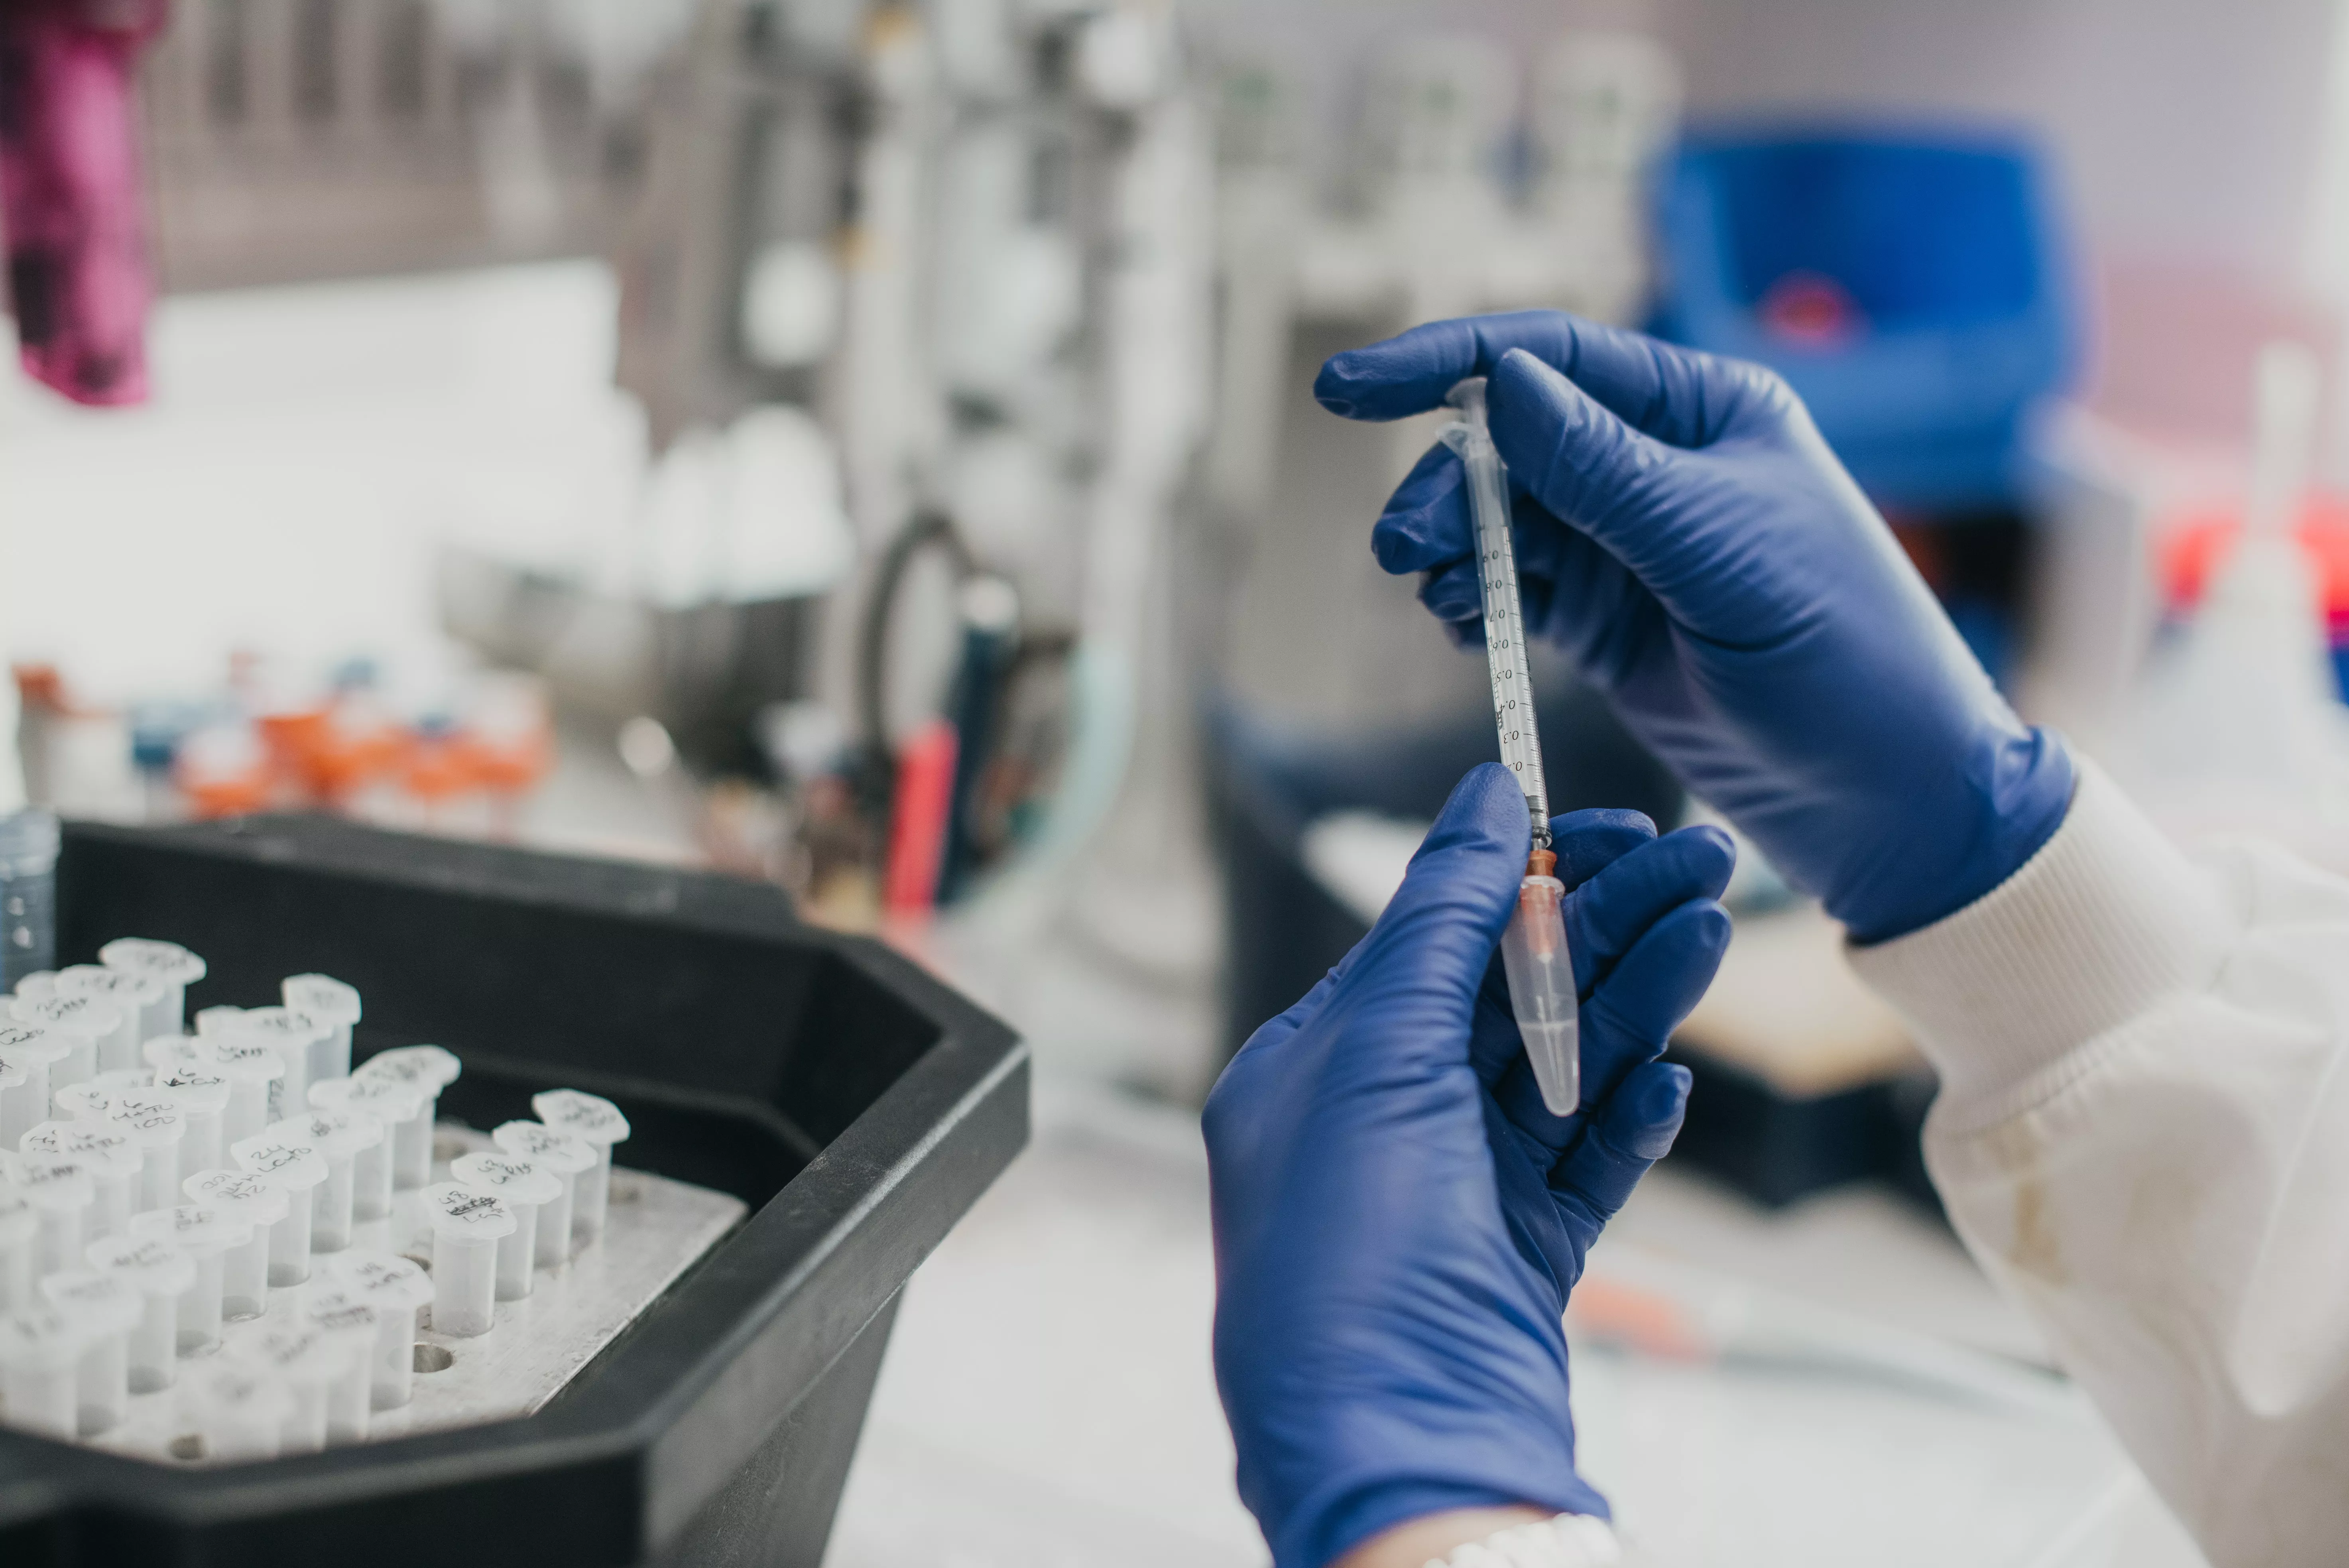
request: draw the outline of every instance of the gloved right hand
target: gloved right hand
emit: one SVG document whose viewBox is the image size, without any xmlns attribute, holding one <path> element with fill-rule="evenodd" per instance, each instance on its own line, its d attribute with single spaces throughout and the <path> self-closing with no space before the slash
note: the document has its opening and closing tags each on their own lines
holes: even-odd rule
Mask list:
<svg viewBox="0 0 2349 1568">
<path fill-rule="evenodd" d="M 1491 433 L 1511 475 L 1517 560 L 1529 627 L 1565 648 L 1634 731 L 1695 793 L 1737 823 L 1794 884 L 1816 895 L 1859 941 L 1890 938 L 1954 912 L 2004 881 L 2052 835 L 2069 806 L 2074 766 L 2059 738 L 2023 725 L 2000 697 L 1878 515 L 1826 446 L 1799 401 L 1772 372 L 1545 311 L 1434 323 L 1327 362 L 1314 389 L 1322 405 L 1348 418 L 1384 420 L 1434 409 L 1460 378 L 1485 375 Z M 1422 600 L 1466 643 L 1481 643 L 1481 592 L 1460 460 L 1439 444 L 1399 487 L 1372 533 L 1373 552 L 1389 572 L 1423 573 Z"/>
</svg>

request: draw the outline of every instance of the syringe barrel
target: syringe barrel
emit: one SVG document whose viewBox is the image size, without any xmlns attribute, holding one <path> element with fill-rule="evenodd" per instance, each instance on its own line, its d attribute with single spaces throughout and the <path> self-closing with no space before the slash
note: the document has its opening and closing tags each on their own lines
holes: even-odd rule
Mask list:
<svg viewBox="0 0 2349 1568">
<path fill-rule="evenodd" d="M 1503 936 L 1502 951 L 1513 1011 L 1545 1107 L 1555 1116 L 1571 1115 L 1578 1108 L 1580 1082 L 1578 1002 L 1573 965 L 1562 917 L 1563 884 L 1552 876 L 1527 876 L 1522 882 L 1517 903 Z"/>
</svg>

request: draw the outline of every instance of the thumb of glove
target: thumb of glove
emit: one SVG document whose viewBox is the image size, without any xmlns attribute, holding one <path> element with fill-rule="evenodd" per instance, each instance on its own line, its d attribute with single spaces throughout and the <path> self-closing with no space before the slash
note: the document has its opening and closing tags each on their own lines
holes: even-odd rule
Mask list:
<svg viewBox="0 0 2349 1568">
<path fill-rule="evenodd" d="M 1511 773 L 1496 762 L 1473 769 L 1455 788 L 1407 870 L 1404 881 L 1371 931 L 1349 958 L 1329 1008 L 1376 1023 L 1348 1048 L 1358 1062 L 1364 1050 L 1402 1057 L 1468 1063 L 1469 1028 L 1478 992 L 1516 902 L 1530 843 L 1530 817 L 1526 799 Z"/>
</svg>

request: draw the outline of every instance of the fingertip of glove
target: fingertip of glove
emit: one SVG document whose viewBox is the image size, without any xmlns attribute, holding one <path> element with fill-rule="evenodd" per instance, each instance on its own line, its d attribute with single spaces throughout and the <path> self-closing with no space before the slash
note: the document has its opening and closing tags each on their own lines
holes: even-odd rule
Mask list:
<svg viewBox="0 0 2349 1568">
<path fill-rule="evenodd" d="M 1640 1158 L 1652 1161 L 1668 1153 L 1684 1119 L 1687 1102 L 1692 1085 L 1692 1076 L 1687 1068 L 1675 1063 L 1652 1062 L 1633 1072 L 1616 1095 L 1610 1117 L 1612 1140 Z"/>
<path fill-rule="evenodd" d="M 1678 830 L 1671 837 L 1688 840 L 1691 860 L 1712 896 L 1717 899 L 1726 889 L 1736 866 L 1738 853 L 1734 839 L 1724 830 L 1709 822 Z"/>
<path fill-rule="evenodd" d="M 1365 350 L 1350 350 L 1329 357 L 1317 374 L 1313 387 L 1314 399 L 1328 411 L 1345 418 L 1365 418 L 1364 395 L 1380 382 Z"/>
</svg>

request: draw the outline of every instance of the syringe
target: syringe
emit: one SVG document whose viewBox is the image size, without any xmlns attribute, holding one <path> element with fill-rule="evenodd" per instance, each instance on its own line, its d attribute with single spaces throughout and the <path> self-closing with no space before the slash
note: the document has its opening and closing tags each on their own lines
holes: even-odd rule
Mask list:
<svg viewBox="0 0 2349 1568">
<path fill-rule="evenodd" d="M 1562 919 L 1563 884 L 1555 877 L 1546 782 L 1532 699 L 1524 618 L 1515 562 L 1506 469 L 1489 433 L 1482 377 L 1456 384 L 1446 399 L 1462 416 L 1440 438 L 1459 456 L 1465 469 L 1478 553 L 1490 678 L 1502 760 L 1515 774 L 1527 799 L 1532 846 L 1516 908 L 1504 935 L 1502 952 L 1514 1012 L 1544 1104 L 1554 1116 L 1572 1115 L 1579 1101 L 1578 1013 L 1572 963 Z"/>
</svg>

